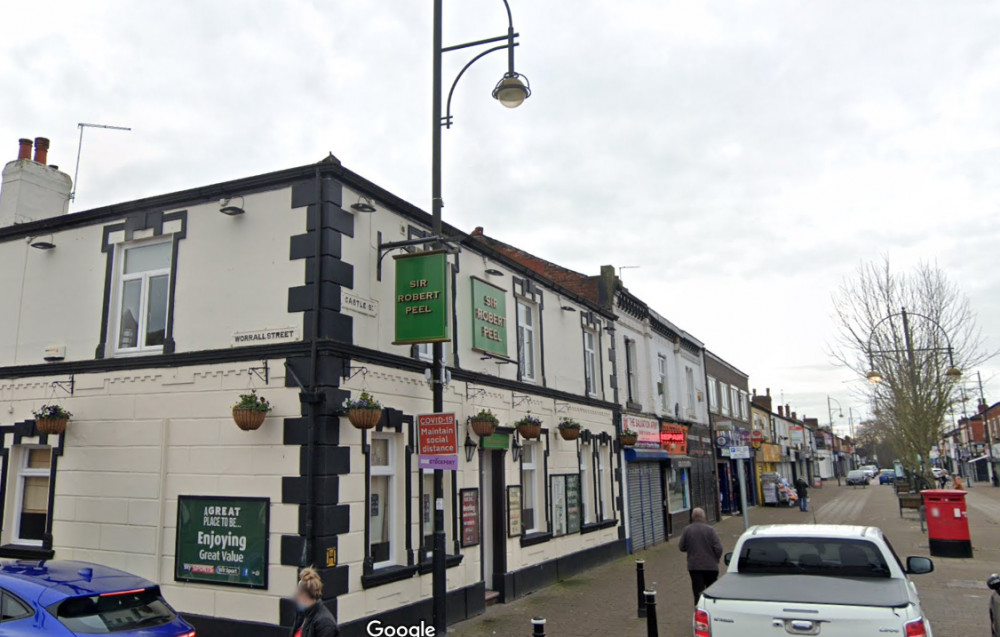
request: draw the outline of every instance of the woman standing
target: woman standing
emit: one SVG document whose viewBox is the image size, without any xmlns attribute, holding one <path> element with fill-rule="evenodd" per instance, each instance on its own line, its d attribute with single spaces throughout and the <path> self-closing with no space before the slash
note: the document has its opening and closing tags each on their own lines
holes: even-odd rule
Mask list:
<svg viewBox="0 0 1000 637">
<path fill-rule="evenodd" d="M 318 573 L 314 568 L 310 567 L 301 571 L 294 599 L 298 613 L 291 633 L 292 637 L 339 637 L 339 630 L 335 619 L 322 601 L 323 583 Z"/>
</svg>

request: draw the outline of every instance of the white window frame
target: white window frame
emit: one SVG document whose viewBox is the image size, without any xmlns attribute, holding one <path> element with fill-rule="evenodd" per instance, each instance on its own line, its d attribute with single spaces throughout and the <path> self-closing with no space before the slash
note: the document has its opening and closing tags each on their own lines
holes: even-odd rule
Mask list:
<svg viewBox="0 0 1000 637">
<path fill-rule="evenodd" d="M 132 274 L 124 274 L 127 250 L 163 243 L 172 245 L 172 238 L 157 237 L 151 240 L 141 240 L 118 244 L 115 249 L 116 262 L 115 266 L 114 297 L 111 304 L 115 311 L 112 316 L 110 342 L 113 355 L 132 355 L 163 352 L 163 345 L 146 346 L 145 341 L 148 318 L 148 303 L 149 279 L 165 275 L 167 279 L 167 292 L 166 307 L 168 318 L 171 299 L 171 273 L 173 256 L 171 247 L 171 259 L 166 268 L 144 271 Z M 119 347 L 121 332 L 121 322 L 125 282 L 140 279 L 142 283 L 140 298 L 139 313 L 136 339 L 137 347 Z"/>
<path fill-rule="evenodd" d="M 544 462 L 542 457 L 543 451 L 541 447 L 541 442 L 535 442 L 525 442 L 522 451 L 520 474 L 520 478 L 522 489 L 522 521 L 528 492 L 532 497 L 532 525 L 530 529 L 525 523 L 522 530 L 526 534 L 546 531 L 545 497 L 540 485 L 544 479 Z M 526 484 L 525 475 L 529 471 L 531 476 L 531 484 Z M 530 456 L 531 460 L 526 459 Z"/>
<path fill-rule="evenodd" d="M 657 367 L 658 377 L 658 397 L 661 411 L 665 413 L 669 412 L 669 395 L 667 383 L 668 379 L 667 369 L 668 365 L 667 357 L 663 354 L 658 354 L 657 359 L 658 369 Z"/>
<path fill-rule="evenodd" d="M 583 337 L 584 359 L 585 385 L 586 393 L 590 396 L 595 396 L 598 394 L 597 383 L 597 372 L 598 368 L 597 359 L 597 336 L 592 330 L 584 330 Z"/>
<path fill-rule="evenodd" d="M 387 466 L 382 466 L 369 463 L 370 474 L 369 483 L 373 477 L 388 476 L 388 502 L 380 503 L 384 508 L 388 521 L 386 525 L 389 544 L 389 555 L 387 560 L 373 563 L 373 569 L 377 569 L 398 564 L 398 546 L 399 541 L 397 507 L 398 498 L 397 445 L 396 436 L 389 434 L 371 433 L 371 443 L 382 438 L 387 441 Z M 370 517 L 371 513 L 371 504 L 370 500 L 366 503 L 365 514 Z M 371 542 L 371 530 L 369 526 L 369 551 Z M 371 490 L 369 485 L 369 495 L 371 495 Z"/>
<path fill-rule="evenodd" d="M 740 406 L 740 393 L 737 387 L 731 385 L 729 388 L 732 405 L 732 416 L 739 418 L 743 417 L 743 411 Z"/>
<path fill-rule="evenodd" d="M 595 501 L 597 509 L 597 519 L 603 521 L 607 518 L 605 514 L 605 507 L 608 500 L 608 482 L 607 477 L 609 476 L 607 463 L 604 461 L 609 457 L 609 453 L 602 453 L 602 447 L 598 445 L 596 456 L 596 464 L 598 491 L 596 495 Z"/>
<path fill-rule="evenodd" d="M 634 403 L 641 403 L 639 394 L 638 377 L 637 345 L 635 339 L 625 339 L 626 361 L 626 372 L 627 388 L 628 394 L 627 398 Z"/>
<path fill-rule="evenodd" d="M 579 477 L 581 488 L 581 499 L 583 506 L 583 511 L 582 524 L 591 524 L 597 521 L 596 513 L 597 503 L 591 481 L 593 477 L 588 464 L 594 462 L 592 449 L 588 451 L 587 445 L 581 445 L 581 458 L 579 464 Z"/>
<path fill-rule="evenodd" d="M 686 387 L 687 409 L 689 415 L 693 416 L 696 409 L 696 402 L 694 373 L 694 369 L 690 366 L 685 366 L 685 379 Z"/>
<path fill-rule="evenodd" d="M 515 301 L 515 310 L 517 314 L 517 331 L 518 363 L 521 381 L 535 383 L 537 378 L 537 359 L 536 355 L 537 345 L 537 332 L 535 328 L 537 321 L 536 305 L 518 297 Z M 530 326 L 522 317 L 522 307 L 524 311 L 524 316 L 530 317 Z M 527 371 L 526 362 L 530 362 L 530 375 Z M 530 346 L 525 344 L 530 339 Z"/>
<path fill-rule="evenodd" d="M 731 395 L 729 386 L 722 382 L 719 389 L 720 405 L 720 414 L 727 416 L 731 416 L 732 412 L 730 402 Z"/>
<path fill-rule="evenodd" d="M 49 493 L 47 493 L 47 504 L 51 500 L 52 478 L 51 464 L 52 460 L 52 448 L 44 445 L 18 445 L 17 476 L 15 486 L 13 518 L 12 523 L 12 544 L 24 546 L 43 546 L 43 540 L 22 539 L 20 535 L 21 518 L 26 478 L 33 477 L 46 477 L 49 481 Z M 49 449 L 50 459 L 49 467 L 39 469 L 27 467 L 31 451 L 35 449 Z M 52 515 L 47 505 L 47 517 Z"/>
<path fill-rule="evenodd" d="M 416 358 L 419 360 L 429 362 L 433 362 L 433 343 L 420 343 L 415 345 Z"/>
<path fill-rule="evenodd" d="M 749 420 L 748 405 L 748 393 L 742 390 L 738 390 L 739 406 L 739 415 L 742 420 Z"/>
<path fill-rule="evenodd" d="M 719 413 L 719 404 L 717 386 L 717 379 L 708 375 L 708 393 L 709 409 L 715 413 Z"/>
</svg>

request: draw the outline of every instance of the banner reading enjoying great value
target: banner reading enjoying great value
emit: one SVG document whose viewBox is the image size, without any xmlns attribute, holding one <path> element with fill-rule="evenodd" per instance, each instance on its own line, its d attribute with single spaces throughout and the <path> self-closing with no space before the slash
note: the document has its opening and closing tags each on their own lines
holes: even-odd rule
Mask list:
<svg viewBox="0 0 1000 637">
<path fill-rule="evenodd" d="M 176 534 L 175 581 L 215 583 L 256 588 L 267 588 L 269 513 L 270 500 L 266 498 L 233 498 L 210 496 L 179 496 Z"/>
</svg>

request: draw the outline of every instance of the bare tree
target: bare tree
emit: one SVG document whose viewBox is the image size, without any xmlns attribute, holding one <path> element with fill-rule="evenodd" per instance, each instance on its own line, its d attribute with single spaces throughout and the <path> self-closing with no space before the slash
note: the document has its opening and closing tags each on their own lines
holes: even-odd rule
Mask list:
<svg viewBox="0 0 1000 637">
<path fill-rule="evenodd" d="M 956 399 L 955 383 L 959 372 L 970 369 L 987 359 L 983 339 L 967 298 L 939 267 L 923 262 L 910 272 L 898 273 L 892 270 L 888 257 L 878 261 L 862 263 L 854 275 L 843 282 L 833 298 L 840 333 L 833 357 L 862 377 L 878 380 L 872 387 L 876 422 L 883 435 L 900 456 L 903 465 L 926 476 L 930 468 L 926 463 L 929 452 L 940 440 L 947 413 Z"/>
</svg>

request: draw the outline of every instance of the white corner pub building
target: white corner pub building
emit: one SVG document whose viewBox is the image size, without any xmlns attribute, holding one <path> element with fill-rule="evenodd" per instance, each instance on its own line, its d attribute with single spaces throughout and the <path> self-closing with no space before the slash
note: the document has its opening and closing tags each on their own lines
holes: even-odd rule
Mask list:
<svg viewBox="0 0 1000 637">
<path fill-rule="evenodd" d="M 368 620 L 408 626 L 431 620 L 432 476 L 418 467 L 416 417 L 431 413 L 430 345 L 395 344 L 396 270 L 413 247 L 391 245 L 429 235 L 429 215 L 346 169 L 332 156 L 319 163 L 67 215 L 71 179 L 47 161 L 48 140 L 22 140 L 18 159 L 5 164 L 0 192 L 0 290 L 7 306 L 0 316 L 0 556 L 28 560 L 75 559 L 118 567 L 159 583 L 166 598 L 205 635 L 284 636 L 295 615 L 289 597 L 301 566 L 315 565 L 323 576 L 326 601 L 346 635 L 361 635 Z M 443 273 L 447 330 L 445 407 L 458 421 L 458 469 L 445 474 L 448 613 L 452 622 L 483 612 L 487 599 L 509 601 L 593 565 L 626 554 L 609 331 L 614 314 L 448 226 Z M 274 406 L 259 430 L 243 431 L 234 424 L 231 407 L 251 389 Z M 341 405 L 365 391 L 385 407 L 378 427 L 364 432 L 351 426 Z M 73 413 L 63 433 L 42 433 L 32 412 L 46 404 L 57 404 Z M 485 408 L 494 411 L 501 426 L 483 439 L 468 429 L 465 419 Z M 541 436 L 530 440 L 517 433 L 513 423 L 529 414 L 542 420 Z M 566 417 L 581 424 L 578 440 L 563 440 L 556 425 Z"/>
</svg>

